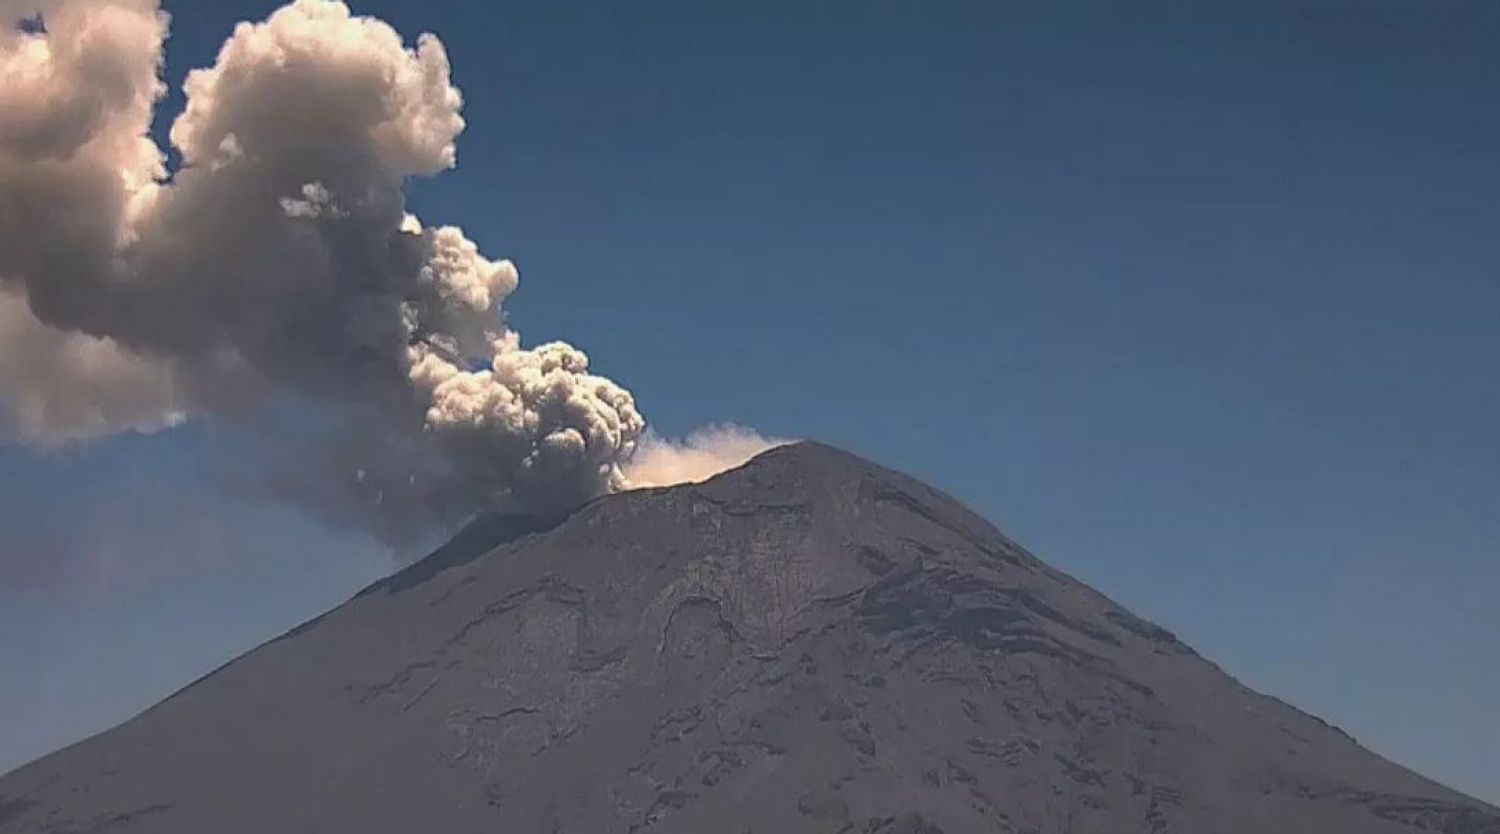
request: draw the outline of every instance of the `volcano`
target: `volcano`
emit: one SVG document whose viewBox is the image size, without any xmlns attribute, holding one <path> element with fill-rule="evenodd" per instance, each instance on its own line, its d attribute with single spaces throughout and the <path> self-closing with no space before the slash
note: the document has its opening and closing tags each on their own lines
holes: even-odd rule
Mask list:
<svg viewBox="0 0 1500 834">
<path fill-rule="evenodd" d="M 1325 722 L 1242 685 L 1175 637 L 1036 558 L 983 520 L 932 488 L 827 446 L 802 442 L 773 450 L 706 483 L 614 494 L 554 518 L 481 517 L 438 552 L 319 618 L 240 657 L 125 724 L 0 778 L 0 832 L 199 834 L 629 832 L 697 834 L 1051 832 L 1278 834 L 1500 833 L 1500 812 L 1384 760 Z"/>
</svg>

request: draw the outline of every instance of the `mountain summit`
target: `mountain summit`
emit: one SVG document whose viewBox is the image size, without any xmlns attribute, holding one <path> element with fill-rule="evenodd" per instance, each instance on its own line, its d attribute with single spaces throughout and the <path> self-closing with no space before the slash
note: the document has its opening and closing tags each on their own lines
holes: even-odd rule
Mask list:
<svg viewBox="0 0 1500 834">
<path fill-rule="evenodd" d="M 1393 765 L 1313 716 L 1240 685 L 1172 635 L 1043 563 L 956 502 L 919 482 L 819 444 L 780 447 L 706 483 L 614 494 L 552 519 L 480 518 L 434 556 L 371 587 L 341 607 L 241 657 L 123 725 L 0 778 L 0 832 L 215 834 L 564 832 L 958 834 L 962 832 L 1182 832 L 1186 834 L 1496 834 L 1500 812 Z"/>
</svg>

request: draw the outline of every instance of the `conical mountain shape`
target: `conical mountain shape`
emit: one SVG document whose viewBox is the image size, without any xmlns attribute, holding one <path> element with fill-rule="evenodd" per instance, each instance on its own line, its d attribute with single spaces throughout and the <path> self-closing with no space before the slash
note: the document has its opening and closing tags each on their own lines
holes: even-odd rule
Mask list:
<svg viewBox="0 0 1500 834">
<path fill-rule="evenodd" d="M 416 834 L 673 832 L 683 834 L 1054 832 L 1225 834 L 1489 834 L 1500 831 L 1500 812 L 1381 759 L 1322 721 L 1244 687 L 1174 637 L 1040 561 L 948 497 L 922 484 L 824 445 L 783 446 L 704 484 L 614 494 L 557 519 L 482 518 L 433 558 L 374 586 L 329 614 L 238 659 L 125 724 L 0 778 L 0 832 L 140 832 L 152 834 Z"/>
</svg>

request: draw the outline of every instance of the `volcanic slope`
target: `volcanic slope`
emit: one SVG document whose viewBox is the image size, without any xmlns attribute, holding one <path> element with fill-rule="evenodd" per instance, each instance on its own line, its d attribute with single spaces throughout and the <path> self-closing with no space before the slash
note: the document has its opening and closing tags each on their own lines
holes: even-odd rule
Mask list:
<svg viewBox="0 0 1500 834">
<path fill-rule="evenodd" d="M 480 518 L 432 557 L 367 589 L 341 607 L 241 657 L 123 725 L 0 777 L 0 832 L 190 834 L 637 832 L 696 834 L 1055 832 L 1226 834 L 1497 834 L 1500 812 L 1384 760 L 1318 719 L 1243 686 L 1173 636 L 1037 559 L 955 501 L 920 483 L 818 443 L 780 447 L 704 484 L 613 494 L 556 519 Z"/>
</svg>

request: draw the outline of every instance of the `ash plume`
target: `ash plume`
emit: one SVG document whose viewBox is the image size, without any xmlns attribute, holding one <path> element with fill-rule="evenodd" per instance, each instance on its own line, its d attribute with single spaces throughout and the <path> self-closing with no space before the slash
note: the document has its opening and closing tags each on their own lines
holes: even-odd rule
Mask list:
<svg viewBox="0 0 1500 834">
<path fill-rule="evenodd" d="M 132 430 L 149 431 L 197 417 L 216 418 L 253 432 L 281 462 L 272 479 L 279 494 L 392 539 L 491 504 L 525 508 L 553 506 L 632 486 L 632 471 L 645 483 L 659 483 L 665 459 L 695 479 L 714 456 L 702 438 L 674 448 L 653 439 L 635 463 L 647 426 L 629 390 L 592 371 L 586 353 L 562 341 L 526 348 L 501 306 L 519 282 L 513 263 L 486 257 L 458 226 L 427 226 L 406 208 L 405 181 L 454 168 L 462 102 L 442 42 L 426 33 L 409 46 L 392 27 L 333 0 L 296 0 L 260 22 L 237 25 L 211 67 L 192 71 L 184 84 L 186 104 L 168 133 L 182 163 L 172 172 L 149 131 L 155 107 L 166 91 L 160 76 L 169 19 L 156 0 L 0 0 L 0 335 L 0 425 L 14 440 L 47 445 Z M 736 462 L 758 439 L 735 434 L 719 459 Z"/>
</svg>

